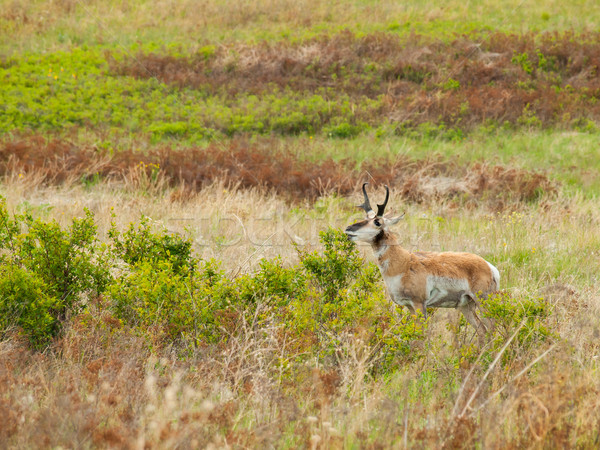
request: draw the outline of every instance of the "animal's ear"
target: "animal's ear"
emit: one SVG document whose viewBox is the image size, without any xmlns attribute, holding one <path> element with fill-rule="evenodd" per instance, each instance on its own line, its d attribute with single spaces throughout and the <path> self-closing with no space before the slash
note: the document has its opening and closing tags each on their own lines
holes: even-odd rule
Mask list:
<svg viewBox="0 0 600 450">
<path fill-rule="evenodd" d="M 391 226 L 396 224 L 401 220 L 404 218 L 405 214 L 404 212 L 403 214 L 397 217 L 393 218 L 385 218 L 385 222 L 387 226 Z"/>
</svg>

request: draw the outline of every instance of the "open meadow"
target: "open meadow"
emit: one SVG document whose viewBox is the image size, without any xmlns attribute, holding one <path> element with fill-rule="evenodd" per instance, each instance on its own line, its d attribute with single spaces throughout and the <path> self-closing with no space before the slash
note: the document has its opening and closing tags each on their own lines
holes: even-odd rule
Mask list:
<svg viewBox="0 0 600 450">
<path fill-rule="evenodd" d="M 600 447 L 600 7 L 596 1 L 423 2 L 294 0 L 225 1 L 0 0 L 0 448 L 596 448 Z M 370 246 L 351 243 L 342 230 L 363 217 L 361 185 L 368 181 L 372 204 L 382 201 L 386 184 L 390 187 L 389 214 L 406 214 L 394 229 L 409 251 L 463 251 L 479 254 L 500 271 L 500 289 L 483 302 L 482 314 L 495 324 L 481 340 L 456 309 L 431 309 L 426 320 L 391 302 Z"/>
</svg>

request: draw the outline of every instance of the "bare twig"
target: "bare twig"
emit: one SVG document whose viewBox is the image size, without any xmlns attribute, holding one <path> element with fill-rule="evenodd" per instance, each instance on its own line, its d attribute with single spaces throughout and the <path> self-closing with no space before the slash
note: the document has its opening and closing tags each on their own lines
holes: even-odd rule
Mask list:
<svg viewBox="0 0 600 450">
<path fill-rule="evenodd" d="M 454 407 L 452 412 L 452 416 L 456 415 L 458 409 L 459 401 L 461 398 L 467 383 L 473 373 L 475 368 L 481 359 L 485 352 L 488 346 L 491 341 L 482 348 L 476 360 L 469 371 L 462 384 L 461 385 L 459 392 L 456 399 Z"/>
<path fill-rule="evenodd" d="M 499 389 L 493 393 L 480 405 L 477 407 L 476 411 L 483 409 L 492 399 L 500 394 L 511 384 L 523 375 L 534 365 L 541 360 L 557 346 L 557 344 L 553 344 L 553 345 L 540 355 L 531 362 L 523 369 L 516 375 L 512 378 Z"/>
<path fill-rule="evenodd" d="M 465 415 L 470 408 L 471 403 L 472 403 L 478 394 L 483 384 L 502 356 L 510 344 L 517 335 L 526 322 L 527 318 L 524 318 L 513 334 L 504 345 L 498 353 L 496 357 L 492 363 L 491 363 L 483 377 L 470 397 L 466 403 L 458 417 L 461 418 Z"/>
</svg>

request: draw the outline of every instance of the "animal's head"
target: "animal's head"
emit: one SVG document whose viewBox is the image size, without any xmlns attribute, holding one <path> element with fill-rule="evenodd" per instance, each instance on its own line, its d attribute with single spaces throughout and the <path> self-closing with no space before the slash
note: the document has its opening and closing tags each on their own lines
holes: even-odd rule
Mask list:
<svg viewBox="0 0 600 450">
<path fill-rule="evenodd" d="M 402 219 L 403 215 L 395 218 L 388 218 L 384 217 L 385 209 L 389 199 L 389 188 L 385 185 L 386 195 L 383 205 L 377 204 L 377 213 L 373 210 L 370 204 L 366 189 L 368 183 L 364 183 L 362 187 L 364 198 L 364 203 L 359 206 L 366 212 L 366 219 L 349 226 L 345 230 L 346 235 L 353 241 L 359 241 L 372 243 L 379 239 L 389 227 L 395 224 Z"/>
</svg>

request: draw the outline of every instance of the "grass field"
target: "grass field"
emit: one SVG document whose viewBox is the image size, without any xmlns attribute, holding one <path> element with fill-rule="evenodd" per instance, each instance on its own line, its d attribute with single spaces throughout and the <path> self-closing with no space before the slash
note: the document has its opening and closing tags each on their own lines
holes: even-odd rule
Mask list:
<svg viewBox="0 0 600 450">
<path fill-rule="evenodd" d="M 600 290 L 598 286 L 600 239 L 600 107 L 600 6 L 593 1 L 413 2 L 270 0 L 256 2 L 0 0 L 0 355 L 0 446 L 10 448 L 598 448 L 600 437 Z M 374 201 L 379 201 L 385 183 L 391 187 L 390 213 L 407 213 L 396 230 L 407 250 L 474 251 L 499 268 L 502 290 L 483 305 L 496 327 L 481 341 L 455 310 L 435 310 L 424 323 L 389 301 L 369 247 L 351 245 L 339 231 L 359 219 L 360 185 L 369 180 Z"/>
</svg>

